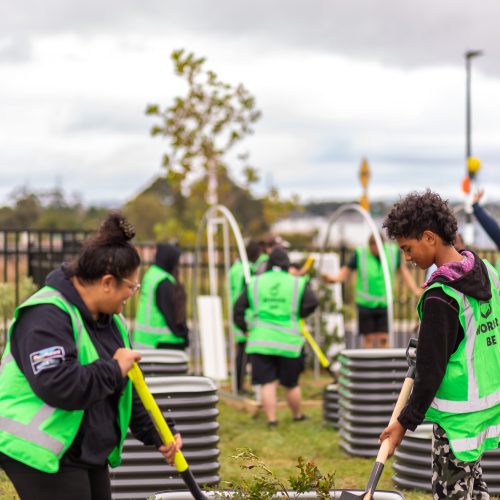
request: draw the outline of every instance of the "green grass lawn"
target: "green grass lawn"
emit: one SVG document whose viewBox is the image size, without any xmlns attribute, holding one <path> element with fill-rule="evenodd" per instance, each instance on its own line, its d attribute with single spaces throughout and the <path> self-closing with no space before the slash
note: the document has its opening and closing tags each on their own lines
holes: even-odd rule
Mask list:
<svg viewBox="0 0 500 500">
<path fill-rule="evenodd" d="M 3 471 L 0 468 L 0 498 L 3 499 L 10 500 L 19 499 L 15 491 L 15 490 Z"/>
</svg>

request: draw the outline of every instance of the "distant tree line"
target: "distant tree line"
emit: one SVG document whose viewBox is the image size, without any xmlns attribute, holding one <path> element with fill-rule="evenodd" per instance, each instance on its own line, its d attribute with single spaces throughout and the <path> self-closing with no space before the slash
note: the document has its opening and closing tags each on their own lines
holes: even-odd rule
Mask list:
<svg viewBox="0 0 500 500">
<path fill-rule="evenodd" d="M 0 229 L 94 229 L 98 223 L 109 209 L 102 207 L 94 206 L 84 207 L 82 202 L 78 196 L 68 197 L 60 187 L 47 191 L 36 191 L 24 186 L 15 189 L 9 196 L 9 203 L 0 207 Z"/>
<path fill-rule="evenodd" d="M 17 188 L 9 197 L 9 203 L 0 207 L 0 229 L 80 229 L 91 230 L 95 229 L 108 211 L 112 209 L 122 210 L 136 227 L 138 241 L 178 240 L 185 245 L 194 245 L 198 225 L 207 207 L 204 197 L 206 182 L 202 179 L 192 184 L 189 194 L 179 193 L 172 189 L 164 176 L 159 176 L 143 191 L 123 205 L 114 207 L 98 206 L 85 206 L 79 198 L 67 196 L 60 187 L 47 192 L 37 191 L 25 187 Z M 239 223 L 245 236 L 259 236 L 269 231 L 272 223 L 298 207 L 297 200 L 281 200 L 277 194 L 270 193 L 262 197 L 256 197 L 247 188 L 239 186 L 226 174 L 222 179 L 219 201 L 232 211 Z"/>
</svg>

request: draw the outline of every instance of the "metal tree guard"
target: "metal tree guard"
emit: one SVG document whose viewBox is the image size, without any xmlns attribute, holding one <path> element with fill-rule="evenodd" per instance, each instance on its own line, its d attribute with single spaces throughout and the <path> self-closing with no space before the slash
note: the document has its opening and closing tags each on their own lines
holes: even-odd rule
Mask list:
<svg viewBox="0 0 500 500">
<path fill-rule="evenodd" d="M 201 353 L 196 300 L 198 296 L 198 266 L 200 262 L 200 248 L 205 227 L 207 231 L 207 244 L 209 271 L 209 278 L 210 294 L 216 296 L 217 292 L 216 246 L 214 241 L 218 230 L 218 226 L 222 226 L 224 266 L 226 281 L 226 296 L 229 326 L 230 351 L 230 357 L 232 373 L 232 388 L 233 394 L 237 394 L 236 379 L 236 358 L 234 336 L 232 327 L 233 321 L 233 314 L 230 294 L 229 277 L 230 260 L 229 227 L 236 241 L 238 252 L 243 268 L 245 283 L 250 281 L 250 270 L 246 250 L 239 226 L 230 210 L 222 205 L 213 205 L 205 212 L 199 225 L 196 242 L 193 271 L 192 305 L 193 317 L 193 345 L 194 367 L 196 375 L 201 373 L 200 363 Z"/>
</svg>

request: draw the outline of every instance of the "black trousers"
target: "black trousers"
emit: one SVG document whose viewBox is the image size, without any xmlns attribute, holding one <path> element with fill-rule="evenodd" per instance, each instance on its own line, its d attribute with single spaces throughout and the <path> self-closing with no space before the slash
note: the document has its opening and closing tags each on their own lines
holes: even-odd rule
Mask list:
<svg viewBox="0 0 500 500">
<path fill-rule="evenodd" d="M 108 467 L 95 468 L 89 469 L 64 466 L 56 473 L 46 473 L 25 465 L 17 461 L 2 461 L 1 465 L 16 489 L 21 500 L 111 500 L 111 488 Z"/>
</svg>

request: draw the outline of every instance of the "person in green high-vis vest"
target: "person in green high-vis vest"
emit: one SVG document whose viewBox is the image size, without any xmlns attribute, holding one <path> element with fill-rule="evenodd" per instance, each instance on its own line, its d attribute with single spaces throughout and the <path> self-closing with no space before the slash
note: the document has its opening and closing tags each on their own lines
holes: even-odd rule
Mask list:
<svg viewBox="0 0 500 500">
<path fill-rule="evenodd" d="M 236 343 L 236 383 L 238 393 L 245 394 L 248 392 L 245 387 L 245 375 L 247 364 L 247 357 L 245 353 L 246 341 L 246 336 L 237 325 L 233 323 L 233 332 Z M 245 287 L 245 279 L 242 262 L 239 259 L 234 262 L 229 271 L 229 277 L 231 304 L 233 306 Z M 261 254 L 261 247 L 258 242 L 254 240 L 250 240 L 246 246 L 246 251 L 251 274 L 254 274 L 254 265 Z"/>
<path fill-rule="evenodd" d="M 390 439 L 390 455 L 401 441 L 406 431 L 415 429 L 425 419 L 433 423 L 432 456 L 432 487 L 434 499 L 489 499 L 487 486 L 483 478 L 480 460 L 484 451 L 498 448 L 500 438 L 500 280 L 495 270 L 489 262 L 481 260 L 474 252 L 465 249 L 460 252 L 453 245 L 457 230 L 457 222 L 452 209 L 438 194 L 428 190 L 422 193 L 411 193 L 394 205 L 383 223 L 390 238 L 395 239 L 407 261 L 424 270 L 436 263 L 437 269 L 424 284 L 424 291 L 417 308 L 420 319 L 415 381 L 412 394 L 397 420 L 383 431 L 379 439 Z"/>
<path fill-rule="evenodd" d="M 155 445 L 171 464 L 176 450 L 182 446 L 180 434 L 174 429 L 176 444 L 164 446 L 127 376 L 132 364 L 140 360 L 140 354 L 131 349 L 126 323 L 122 313 L 125 303 L 139 288 L 138 277 L 140 256 L 130 242 L 136 231 L 120 213 L 111 213 L 104 221 L 96 235 L 85 242 L 78 258 L 70 264 L 64 264 L 49 274 L 44 287 L 29 298 L 16 309 L 0 365 L 0 464 L 23 500 L 111 500 L 109 466 L 116 467 L 120 464 L 123 443 L 129 428 L 137 439 L 148 445 Z"/>
<path fill-rule="evenodd" d="M 276 395 L 278 382 L 285 388 L 287 399 L 294 421 L 301 421 L 306 419 L 301 410 L 301 392 L 299 384 L 299 376 L 304 367 L 303 348 L 305 340 L 302 334 L 300 319 L 306 317 L 314 311 L 318 304 L 318 300 L 305 277 L 295 276 L 288 272 L 290 262 L 286 250 L 281 247 L 275 247 L 270 254 L 267 269 L 263 274 L 253 276 L 236 302 L 234 308 L 234 321 L 241 330 L 247 333 L 246 353 L 250 355 L 253 385 L 261 385 L 261 401 L 269 426 L 274 428 L 277 424 L 276 405 Z"/>
<path fill-rule="evenodd" d="M 141 288 L 139 302 L 133 334 L 133 348 L 157 348 L 183 350 L 189 345 L 189 331 L 186 318 L 186 293 L 182 284 L 179 280 L 179 263 L 182 251 L 178 246 L 166 243 L 157 244 L 154 264 L 147 270 L 141 282 Z"/>
<path fill-rule="evenodd" d="M 366 246 L 357 247 L 348 265 L 342 267 L 336 275 L 325 274 L 321 277 L 328 283 L 340 283 L 346 281 L 352 272 L 356 271 L 355 300 L 357 309 L 358 333 L 362 338 L 362 347 L 366 348 L 381 347 L 387 347 L 388 337 L 388 314 L 385 281 L 381 262 L 375 237 L 371 235 Z M 384 249 L 394 287 L 394 274 L 399 270 L 406 284 L 416 295 L 420 296 L 421 290 L 416 284 L 406 265 L 400 258 L 397 246 L 392 243 L 384 243 Z"/>
</svg>

